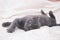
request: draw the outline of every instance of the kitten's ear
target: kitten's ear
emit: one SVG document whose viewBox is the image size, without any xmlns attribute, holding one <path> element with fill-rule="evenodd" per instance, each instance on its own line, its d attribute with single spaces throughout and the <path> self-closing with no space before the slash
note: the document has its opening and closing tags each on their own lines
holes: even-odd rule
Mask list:
<svg viewBox="0 0 60 40">
<path fill-rule="evenodd" d="M 52 11 L 49 11 L 49 15 L 50 17 L 55 19 L 55 17 Z"/>
<path fill-rule="evenodd" d="M 41 10 L 41 14 L 46 15 L 43 10 Z"/>
</svg>

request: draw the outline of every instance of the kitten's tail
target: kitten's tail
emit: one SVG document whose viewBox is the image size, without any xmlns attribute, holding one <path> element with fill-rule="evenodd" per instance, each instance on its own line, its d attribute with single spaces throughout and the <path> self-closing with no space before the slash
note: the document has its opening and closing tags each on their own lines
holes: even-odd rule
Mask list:
<svg viewBox="0 0 60 40">
<path fill-rule="evenodd" d="M 10 22 L 5 22 L 3 23 L 2 24 L 3 27 L 7 27 L 12 23 Z"/>
</svg>

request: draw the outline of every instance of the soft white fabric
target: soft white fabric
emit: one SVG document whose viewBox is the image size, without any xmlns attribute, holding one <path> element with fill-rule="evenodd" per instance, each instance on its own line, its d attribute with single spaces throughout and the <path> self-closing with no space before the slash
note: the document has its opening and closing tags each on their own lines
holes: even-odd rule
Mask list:
<svg viewBox="0 0 60 40">
<path fill-rule="evenodd" d="M 45 13 L 49 14 L 48 13 L 50 9 L 51 10 L 53 11 L 55 16 L 56 16 L 57 22 L 58 23 L 60 23 L 60 2 L 51 2 L 47 0 L 0 0 L 0 6 L 1 4 L 0 9 L 0 40 L 60 40 L 60 26 L 55 26 L 50 28 L 47 26 L 42 27 L 39 29 L 33 30 L 26 32 L 22 31 L 24 30 L 16 29 L 17 30 L 13 33 L 7 33 L 7 29 L 6 31 L 7 28 L 3 28 L 2 25 L 2 23 L 8 21 L 12 21 L 16 18 L 18 17 L 22 17 L 26 15 L 39 15 L 40 13 L 40 11 L 41 9 L 45 11 Z"/>
<path fill-rule="evenodd" d="M 45 10 L 45 11 L 53 10 L 55 12 L 55 11 L 60 9 L 60 2 L 51 2 L 47 0 L 2 0 L 2 1 L 0 1 L 1 3 L 0 5 L 1 5 L 0 10 L 2 12 L 0 13 L 1 14 L 0 17 L 7 18 L 13 15 L 17 15 L 17 14 L 24 15 L 25 14 L 26 15 L 26 12 L 28 12 L 27 14 L 31 14 L 31 13 L 28 13 L 32 11 L 34 11 L 35 12 L 36 10 L 39 10 L 38 12 L 40 12 L 41 9 Z M 30 11 L 28 12 L 28 11 Z"/>
</svg>

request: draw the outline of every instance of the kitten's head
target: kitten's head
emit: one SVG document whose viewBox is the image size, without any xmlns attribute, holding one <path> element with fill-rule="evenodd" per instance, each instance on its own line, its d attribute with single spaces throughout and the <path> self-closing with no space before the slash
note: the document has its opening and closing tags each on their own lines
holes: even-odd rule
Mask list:
<svg viewBox="0 0 60 40">
<path fill-rule="evenodd" d="M 49 26 L 52 27 L 52 26 L 56 26 L 58 24 L 56 23 L 56 19 L 52 11 L 49 11 L 49 16 L 48 15 L 46 15 L 46 13 L 44 13 L 44 11 L 42 9 L 41 12 L 43 14 L 44 18 L 46 18 L 47 19 L 47 23 L 45 22 L 43 22 Z M 50 17 L 49 17 L 50 16 Z M 49 20 L 48 20 L 49 19 Z"/>
</svg>

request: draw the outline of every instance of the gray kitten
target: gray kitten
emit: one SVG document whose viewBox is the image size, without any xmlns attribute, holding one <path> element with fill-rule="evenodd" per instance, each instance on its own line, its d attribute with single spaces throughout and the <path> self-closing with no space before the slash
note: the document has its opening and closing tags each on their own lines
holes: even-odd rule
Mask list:
<svg viewBox="0 0 60 40">
<path fill-rule="evenodd" d="M 8 30 L 6 31 L 10 33 L 14 32 L 16 27 L 20 28 L 21 29 L 25 30 L 25 31 L 33 30 L 33 29 L 37 29 L 40 28 L 41 26 L 49 26 L 49 27 L 52 27 L 52 26 L 60 26 L 60 24 L 58 24 L 56 22 L 55 16 L 54 16 L 52 11 L 49 11 L 49 16 L 44 13 L 43 10 L 41 10 L 41 15 L 29 15 L 21 18 L 17 18 L 13 22 L 6 22 L 2 24 L 3 27 L 6 27 L 9 26 Z M 49 17 L 50 16 L 50 17 Z"/>
</svg>

